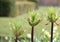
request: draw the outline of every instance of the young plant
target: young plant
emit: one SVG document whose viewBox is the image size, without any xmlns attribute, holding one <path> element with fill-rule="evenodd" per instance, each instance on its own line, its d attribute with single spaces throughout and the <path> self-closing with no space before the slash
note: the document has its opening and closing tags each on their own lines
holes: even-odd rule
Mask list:
<svg viewBox="0 0 60 42">
<path fill-rule="evenodd" d="M 53 42 L 53 31 L 54 23 L 57 24 L 56 21 L 60 18 L 58 17 L 57 16 L 56 12 L 54 8 L 49 8 L 49 10 L 48 17 L 47 17 L 49 22 L 51 23 L 51 42 Z M 58 25 L 59 25 L 59 24 L 58 23 Z"/>
<path fill-rule="evenodd" d="M 37 17 L 37 13 L 34 12 L 32 13 L 30 18 L 28 18 L 28 22 L 31 27 L 32 27 L 31 30 L 32 28 L 31 33 L 31 42 L 34 42 L 34 28 L 38 23 L 39 25 L 40 19 L 37 19 L 36 15 Z"/>
<path fill-rule="evenodd" d="M 18 42 L 19 35 L 20 37 L 24 32 L 24 30 L 22 30 L 20 24 L 18 23 L 13 23 L 12 25 L 11 23 L 11 28 L 13 35 L 14 33 L 15 38 L 15 42 Z"/>
</svg>

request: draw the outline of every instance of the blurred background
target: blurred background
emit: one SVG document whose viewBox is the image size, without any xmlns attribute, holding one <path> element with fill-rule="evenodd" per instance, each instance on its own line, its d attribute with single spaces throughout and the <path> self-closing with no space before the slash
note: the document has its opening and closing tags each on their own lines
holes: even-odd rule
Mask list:
<svg viewBox="0 0 60 42">
<path fill-rule="evenodd" d="M 6 16 L 4 17 L 11 16 L 15 16 L 27 13 L 36 9 L 38 9 L 38 7 L 43 6 L 59 6 L 60 4 L 60 0 L 0 0 L 0 17 Z"/>
<path fill-rule="evenodd" d="M 12 39 L 11 37 L 12 37 L 12 32 L 10 31 L 10 25 L 9 24 L 10 22 L 21 22 L 22 25 L 24 26 L 21 28 L 26 29 L 26 32 L 24 36 L 25 36 L 26 34 L 32 33 L 30 32 L 31 27 L 28 25 L 27 20 L 28 17 L 30 16 L 28 14 L 29 12 L 32 12 L 32 11 L 37 11 L 39 15 L 39 17 L 44 18 L 44 20 L 45 20 L 46 17 L 45 16 L 47 11 L 48 11 L 47 7 L 54 7 L 56 9 L 59 16 L 60 9 L 59 6 L 60 6 L 60 0 L 0 0 L 0 42 L 11 42 Z M 36 38 L 38 38 L 38 39 L 36 39 L 37 41 L 36 42 L 38 42 L 39 40 L 41 40 L 41 38 L 44 38 L 42 37 L 40 38 L 40 36 L 42 32 L 42 29 L 44 30 L 45 28 L 47 31 L 49 31 L 50 34 L 50 26 L 49 25 L 46 27 L 45 25 L 44 26 L 42 26 L 46 21 L 42 21 L 40 26 L 40 24 L 35 28 L 35 36 L 36 36 Z M 57 30 L 57 31 L 60 31 L 60 29 Z M 59 40 L 58 42 L 60 42 Z M 40 27 L 42 27 L 40 28 Z M 44 17 L 45 17 L 45 18 Z M 38 27 L 38 28 L 37 28 Z M 49 27 L 49 28 L 48 27 Z M 59 28 L 59 27 L 58 27 Z M 46 28 L 47 28 L 47 29 Z M 41 32 L 40 31 L 41 31 Z M 40 33 L 39 33 L 40 32 Z M 43 39 L 42 39 L 43 40 Z M 48 40 L 48 39 L 47 39 Z M 43 41 L 44 42 L 44 41 Z"/>
</svg>

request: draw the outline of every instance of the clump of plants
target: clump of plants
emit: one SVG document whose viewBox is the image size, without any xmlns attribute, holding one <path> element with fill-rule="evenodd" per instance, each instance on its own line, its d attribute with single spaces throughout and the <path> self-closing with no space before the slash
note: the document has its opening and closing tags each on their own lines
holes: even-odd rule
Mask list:
<svg viewBox="0 0 60 42">
<path fill-rule="evenodd" d="M 18 42 L 18 38 L 25 32 L 23 31 L 25 30 L 21 29 L 21 25 L 18 23 L 12 23 L 11 26 L 11 30 L 15 38 L 15 42 Z"/>
<path fill-rule="evenodd" d="M 32 12 L 30 17 L 28 18 L 28 22 L 31 27 L 31 42 L 34 42 L 34 27 L 39 24 L 40 20 L 40 19 L 37 18 L 37 13 L 33 12 Z"/>
</svg>

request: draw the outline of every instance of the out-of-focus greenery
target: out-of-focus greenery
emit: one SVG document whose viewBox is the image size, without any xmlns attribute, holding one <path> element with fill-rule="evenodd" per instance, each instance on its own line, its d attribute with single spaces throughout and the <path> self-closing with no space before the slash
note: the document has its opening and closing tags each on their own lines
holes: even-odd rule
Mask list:
<svg viewBox="0 0 60 42">
<path fill-rule="evenodd" d="M 0 20 L 0 35 L 3 36 L 10 36 L 8 37 L 12 36 L 10 29 L 9 23 L 12 22 L 16 21 L 17 22 L 21 22 L 22 26 L 23 24 L 22 28 L 26 30 L 25 34 L 23 35 L 25 36 L 30 33 L 31 33 L 30 30 L 31 32 L 31 27 L 29 26 L 27 21 L 27 17 L 29 17 L 29 14 L 23 14 L 25 15 L 21 15 L 17 17 L 13 18 L 1 17 Z M 50 32 L 51 28 L 50 30 L 50 25 L 45 26 L 47 25 L 44 24 L 48 22 L 46 19 L 46 15 L 48 14 L 47 11 L 48 13 L 48 8 L 46 7 L 40 7 L 38 11 L 37 9 L 38 17 L 38 18 L 42 19 L 42 20 L 39 25 L 38 24 L 35 28 L 35 36 L 38 40 L 42 40 L 40 39 L 45 40 L 46 37 L 47 41 L 48 42 L 48 37 L 44 36 L 45 34 L 44 35 L 40 33 L 43 33 L 41 32 L 45 30 L 41 30 L 43 29 L 47 30 L 47 31 L 50 36 Z M 57 29 L 56 34 L 58 31 L 59 36 L 57 37 L 56 36 L 56 40 L 57 40 L 59 41 L 56 42 L 60 42 L 59 39 L 60 40 L 60 38 L 58 37 L 60 37 L 60 33 L 59 35 L 60 29 L 59 30 L 60 26 L 57 26 Z M 60 14 L 60 8 L 59 7 L 55 7 L 57 15 L 59 16 Z M 56 21 L 59 22 L 60 20 Z M 54 26 L 56 26 L 55 24 Z M 55 39 L 55 37 L 53 38 Z M 42 37 L 41 38 L 41 36 L 42 36 Z"/>
<path fill-rule="evenodd" d="M 10 0 L 0 0 L 0 16 L 13 16 L 11 17 L 16 16 L 18 16 L 16 15 L 27 13 L 35 9 L 36 9 L 37 5 L 36 7 L 36 3 L 27 1 L 22 1 Z"/>
<path fill-rule="evenodd" d="M 40 0 L 26 0 L 29 1 L 34 2 L 37 8 L 38 8 L 39 4 L 40 4 Z"/>
<path fill-rule="evenodd" d="M 14 14 L 13 17 L 15 14 L 15 0 L 0 0 L 0 16 L 12 16 L 12 14 Z"/>
<path fill-rule="evenodd" d="M 41 0 L 16 0 L 19 1 L 29 1 L 37 3 Z"/>
<path fill-rule="evenodd" d="M 16 2 L 17 11 L 17 15 L 22 14 L 24 14 L 32 11 L 36 9 L 36 6 L 34 2 L 22 1 L 18 1 L 20 2 Z"/>
</svg>

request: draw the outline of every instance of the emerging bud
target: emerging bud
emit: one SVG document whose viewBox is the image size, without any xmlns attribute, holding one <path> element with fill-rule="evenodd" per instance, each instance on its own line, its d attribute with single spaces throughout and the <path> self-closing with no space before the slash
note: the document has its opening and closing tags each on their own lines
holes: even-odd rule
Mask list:
<svg viewBox="0 0 60 42">
<path fill-rule="evenodd" d="M 36 26 L 40 21 L 40 19 L 37 20 L 37 16 L 36 18 L 37 14 L 38 13 L 33 12 L 31 15 L 31 18 L 28 18 L 28 23 L 32 26 Z"/>
<path fill-rule="evenodd" d="M 58 19 L 56 12 L 54 8 L 49 8 L 48 20 L 51 22 L 56 22 Z"/>
</svg>

